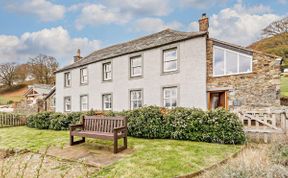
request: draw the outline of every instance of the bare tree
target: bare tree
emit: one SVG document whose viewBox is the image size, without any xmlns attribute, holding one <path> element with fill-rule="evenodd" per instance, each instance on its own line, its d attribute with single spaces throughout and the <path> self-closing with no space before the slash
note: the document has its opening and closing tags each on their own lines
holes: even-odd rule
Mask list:
<svg viewBox="0 0 288 178">
<path fill-rule="evenodd" d="M 4 84 L 5 85 L 10 86 L 8 87 L 12 86 L 16 78 L 16 67 L 17 67 L 16 63 L 6 63 L 4 64 L 0 64 L 0 82 Z"/>
<path fill-rule="evenodd" d="M 53 57 L 41 54 L 34 58 L 30 58 L 28 64 L 29 64 L 31 73 L 38 83 L 43 84 L 53 84 L 55 81 L 55 77 L 54 73 L 57 69 L 59 65 L 56 59 Z"/>
<path fill-rule="evenodd" d="M 19 64 L 16 68 L 16 78 L 18 82 L 24 82 L 29 74 L 30 72 L 29 73 L 29 68 L 28 64 Z"/>
<path fill-rule="evenodd" d="M 282 19 L 277 21 L 272 22 L 272 23 L 262 30 L 263 32 L 261 33 L 265 36 L 274 36 L 279 34 L 286 33 L 288 32 L 288 17 L 286 17 Z"/>
</svg>

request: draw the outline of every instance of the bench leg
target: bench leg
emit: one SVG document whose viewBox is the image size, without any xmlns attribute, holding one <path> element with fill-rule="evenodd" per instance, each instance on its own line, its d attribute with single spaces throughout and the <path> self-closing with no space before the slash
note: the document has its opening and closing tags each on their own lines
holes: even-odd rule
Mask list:
<svg viewBox="0 0 288 178">
<path fill-rule="evenodd" d="M 74 143 L 74 136 L 70 135 L 70 145 L 71 147 Z"/>
<path fill-rule="evenodd" d="M 124 149 L 127 149 L 127 136 L 123 138 L 124 144 Z"/>
<path fill-rule="evenodd" d="M 118 139 L 116 138 L 114 138 L 114 153 L 115 155 L 118 151 Z"/>
<path fill-rule="evenodd" d="M 86 142 L 85 141 L 85 137 L 82 137 L 82 139 L 77 141 L 74 141 L 74 136 L 71 136 L 70 134 L 70 146 L 82 143 Z"/>
</svg>

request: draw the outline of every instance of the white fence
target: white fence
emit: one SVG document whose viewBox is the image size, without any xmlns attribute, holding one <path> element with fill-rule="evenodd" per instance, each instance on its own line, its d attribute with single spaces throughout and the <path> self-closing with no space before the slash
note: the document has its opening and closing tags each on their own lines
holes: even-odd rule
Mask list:
<svg viewBox="0 0 288 178">
<path fill-rule="evenodd" d="M 260 111 L 254 110 L 256 111 L 241 111 L 237 113 L 242 122 L 244 126 L 244 130 L 245 132 L 266 133 L 284 133 L 282 134 L 288 133 L 288 122 L 287 113 L 285 110 L 275 111 Z"/>
</svg>

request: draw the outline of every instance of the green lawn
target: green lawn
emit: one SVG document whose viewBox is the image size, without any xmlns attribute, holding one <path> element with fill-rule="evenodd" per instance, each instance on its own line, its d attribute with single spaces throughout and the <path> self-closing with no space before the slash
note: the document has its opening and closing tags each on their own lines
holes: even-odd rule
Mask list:
<svg viewBox="0 0 288 178">
<path fill-rule="evenodd" d="M 288 96 L 288 77 L 286 77 L 282 76 L 281 78 L 281 82 L 280 86 L 281 96 Z"/>
<path fill-rule="evenodd" d="M 128 146 L 134 150 L 131 154 L 126 156 L 113 164 L 100 170 L 95 177 L 103 176 L 104 177 L 173 177 L 197 171 L 210 165 L 222 160 L 227 157 L 240 150 L 242 146 L 214 144 L 198 142 L 170 140 L 152 139 L 143 139 L 128 137 Z M 40 130 L 23 127 L 15 127 L 13 128 L 4 128 L 0 129 L 0 148 L 18 148 L 36 151 L 49 145 L 63 145 L 68 143 L 68 131 L 56 131 Z M 88 139 L 88 144 L 91 143 L 104 144 L 112 147 L 112 142 L 90 139 Z"/>
</svg>

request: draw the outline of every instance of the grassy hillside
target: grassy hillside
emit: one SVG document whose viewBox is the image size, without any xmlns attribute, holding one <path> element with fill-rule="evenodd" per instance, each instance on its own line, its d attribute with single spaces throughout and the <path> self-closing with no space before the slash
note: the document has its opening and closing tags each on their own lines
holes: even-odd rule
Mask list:
<svg viewBox="0 0 288 178">
<path fill-rule="evenodd" d="M 284 67 L 288 67 L 288 33 L 285 33 L 271 37 L 263 39 L 252 44 L 248 47 L 255 50 L 262 51 L 271 54 L 277 55 L 282 57 L 284 61 L 283 65 Z"/>
<path fill-rule="evenodd" d="M 23 93 L 24 94 L 27 90 L 27 85 L 25 84 L 20 84 L 22 85 L 18 85 L 11 88 L 12 87 L 8 88 L 4 87 L 0 88 L 0 105 L 4 105 L 13 102 L 17 102 L 23 99 L 24 99 Z"/>
<path fill-rule="evenodd" d="M 288 33 L 283 33 L 283 34 L 263 39 L 254 43 L 249 46 L 249 48 L 271 54 L 280 56 L 283 60 L 282 64 L 282 68 L 288 68 Z M 286 76 L 282 76 L 281 79 L 281 86 L 280 88 L 281 92 L 281 96 L 288 96 L 288 77 Z"/>
<path fill-rule="evenodd" d="M 281 82 L 280 86 L 281 96 L 288 96 L 288 77 L 282 76 L 281 77 Z"/>
</svg>

